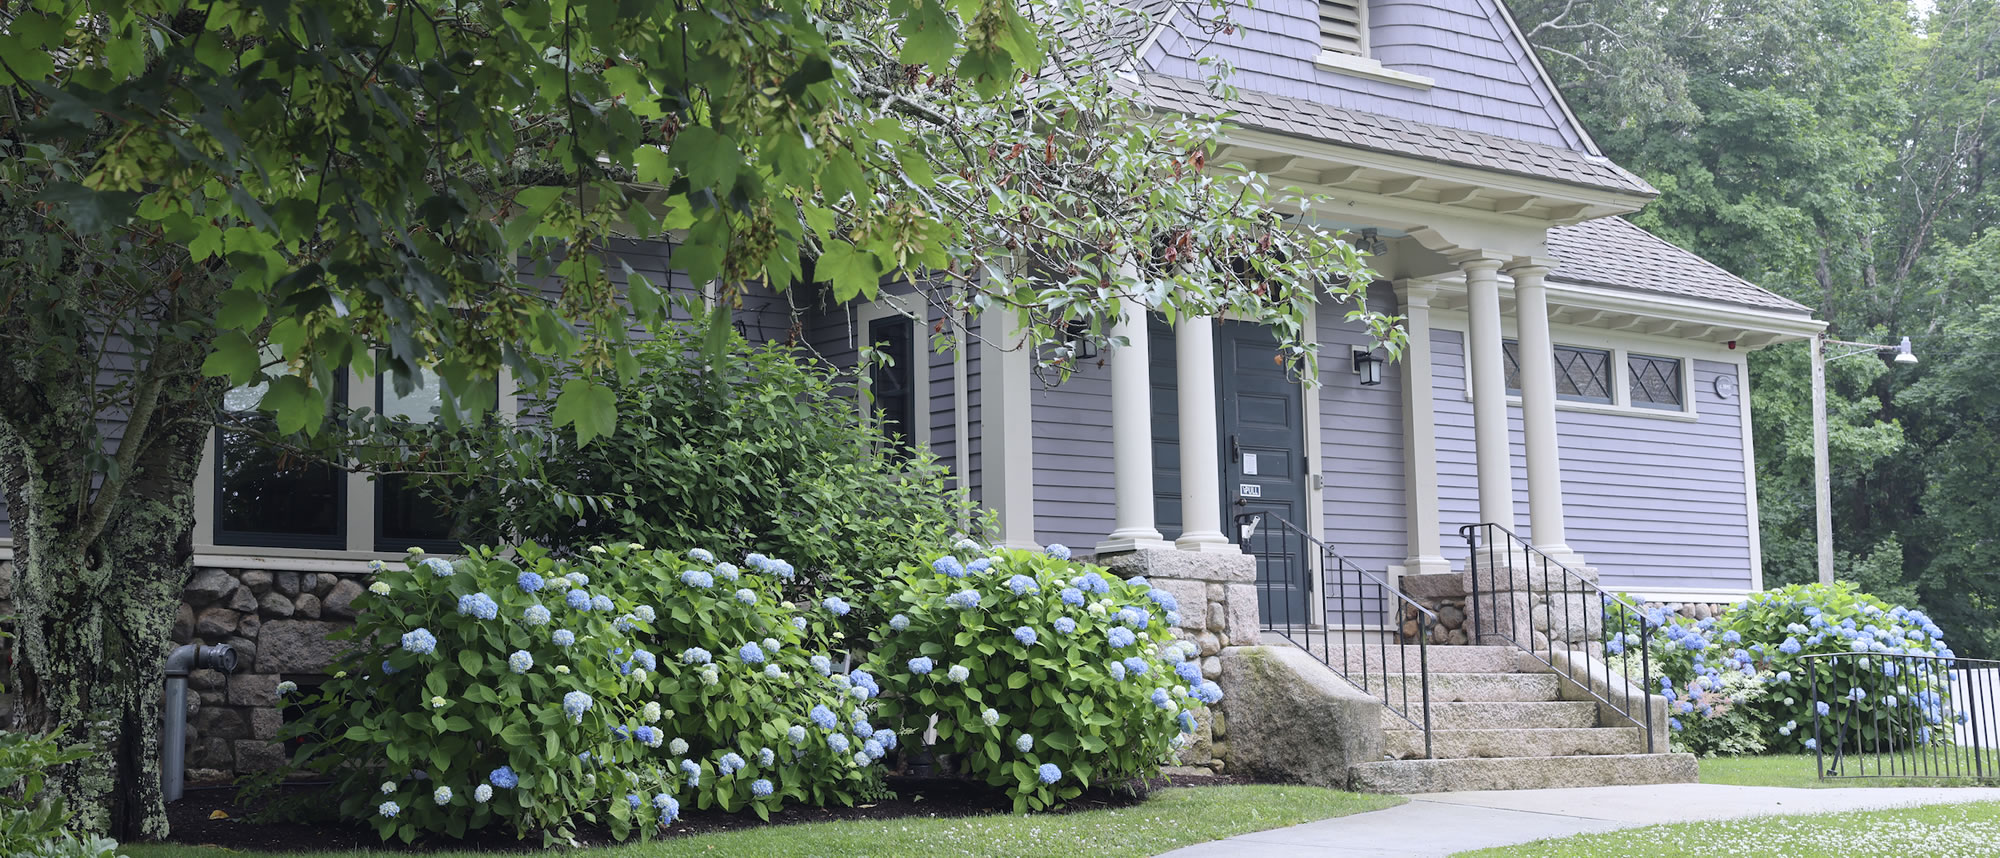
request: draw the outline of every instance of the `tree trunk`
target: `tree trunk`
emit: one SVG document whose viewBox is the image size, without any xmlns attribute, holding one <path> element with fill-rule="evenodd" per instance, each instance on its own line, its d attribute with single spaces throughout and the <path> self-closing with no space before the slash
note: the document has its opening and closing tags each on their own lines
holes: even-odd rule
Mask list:
<svg viewBox="0 0 2000 858">
<path fill-rule="evenodd" d="M 213 408 L 214 384 L 185 371 L 164 388 L 181 395 L 160 405 L 151 430 L 137 433 L 142 448 L 94 539 L 79 524 L 72 485 L 91 476 L 81 468 L 66 468 L 79 457 L 47 455 L 53 450 L 73 450 L 84 443 L 61 441 L 83 435 L 56 417 L 68 408 L 53 408 L 50 419 L 0 428 L 0 457 L 4 459 L 15 554 L 16 669 L 19 675 L 18 726 L 34 733 L 60 731 L 69 742 L 93 748 L 94 755 L 52 773 L 53 789 L 76 815 L 76 826 L 127 840 L 158 839 L 167 833 L 159 766 L 164 657 L 168 654 L 170 630 L 191 570 L 194 483 Z"/>
</svg>

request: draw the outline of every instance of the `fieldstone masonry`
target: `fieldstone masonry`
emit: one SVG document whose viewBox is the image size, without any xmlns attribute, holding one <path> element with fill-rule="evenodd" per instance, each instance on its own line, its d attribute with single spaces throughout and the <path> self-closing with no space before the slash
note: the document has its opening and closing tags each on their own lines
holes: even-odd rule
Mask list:
<svg viewBox="0 0 2000 858">
<path fill-rule="evenodd" d="M 1198 644 L 1204 678 L 1224 683 L 1224 659 L 1237 648 L 1259 645 L 1261 636 L 1255 580 L 1255 557 L 1235 552 L 1200 552 L 1171 549 L 1151 549 L 1097 558 L 1096 562 L 1121 577 L 1144 576 L 1154 586 L 1173 594 L 1180 608 L 1181 620 L 1174 636 Z M 1229 750 L 1226 719 L 1217 711 L 1197 716 L 1197 731 L 1178 759 L 1184 773 L 1192 773 L 1195 768 L 1221 775 L 1228 769 Z"/>
</svg>

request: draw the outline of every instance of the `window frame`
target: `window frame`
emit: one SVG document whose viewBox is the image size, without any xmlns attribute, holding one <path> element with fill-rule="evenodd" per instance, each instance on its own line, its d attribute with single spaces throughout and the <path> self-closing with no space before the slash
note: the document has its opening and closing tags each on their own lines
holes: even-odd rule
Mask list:
<svg viewBox="0 0 2000 858">
<path fill-rule="evenodd" d="M 373 494 L 371 515 L 372 549 L 377 552 L 401 554 L 408 547 L 420 547 L 430 552 L 445 553 L 456 553 L 463 544 L 460 540 L 451 538 L 431 539 L 388 538 L 382 534 L 388 489 L 383 479 L 384 474 L 375 474 L 368 480 Z M 374 401 L 377 414 L 385 414 L 390 390 L 387 386 L 387 372 L 374 375 Z M 434 379 L 438 377 L 427 369 L 419 369 Z M 376 366 L 385 367 L 387 362 L 378 358 Z M 496 409 L 500 398 L 496 392 Z"/>
<path fill-rule="evenodd" d="M 930 342 L 928 316 L 920 295 L 883 295 L 874 301 L 856 305 L 850 335 L 857 351 L 854 381 L 855 408 L 862 419 L 871 423 L 876 419 L 869 388 L 871 384 L 870 373 L 858 363 L 859 349 L 870 345 L 869 332 L 875 321 L 898 316 L 905 318 L 911 325 L 912 413 L 913 423 L 907 436 L 910 451 L 928 448 L 931 440 L 930 397 Z"/>
<path fill-rule="evenodd" d="M 275 548 L 323 551 L 344 549 L 349 543 L 351 473 L 331 466 L 334 476 L 334 525 L 332 534 L 311 534 L 296 532 L 232 531 L 222 527 L 225 496 L 220 490 L 220 465 L 223 448 L 223 436 L 220 430 L 211 431 L 206 448 L 206 460 L 213 463 L 213 472 L 202 482 L 209 495 L 207 504 L 198 504 L 197 509 L 207 509 L 211 535 L 210 542 L 217 546 L 236 549 Z M 346 398 L 352 397 L 353 379 L 343 372 L 336 382 L 336 395 Z"/>
<path fill-rule="evenodd" d="M 1634 408 L 1673 413 L 1689 411 L 1694 398 L 1694 392 L 1692 386 L 1691 363 L 1688 358 L 1638 351 L 1628 351 L 1623 356 L 1623 363 L 1627 377 L 1625 392 L 1629 405 Z M 1631 372 L 1631 361 L 1636 358 L 1651 361 L 1671 362 L 1675 365 L 1674 380 L 1680 403 L 1662 403 L 1651 401 L 1641 401 L 1633 394 L 1638 388 L 1637 376 Z"/>
<path fill-rule="evenodd" d="M 1552 345 L 1609 352 L 1612 400 L 1608 402 L 1559 396 L 1554 406 L 1560 411 L 1590 412 L 1686 422 L 1699 421 L 1694 361 L 1699 358 L 1727 364 L 1732 358 L 1721 353 L 1703 354 L 1701 344 L 1677 344 L 1653 337 L 1621 335 L 1617 331 L 1551 325 Z M 1684 403 L 1678 410 L 1632 402 L 1628 356 L 1635 355 L 1679 361 Z M 1433 316 L 1432 331 L 1452 331 L 1460 337 L 1460 364 L 1466 371 L 1461 392 L 1464 401 L 1474 400 L 1470 382 L 1470 342 L 1469 321 L 1462 312 L 1447 312 L 1440 317 Z M 1504 319 L 1502 327 L 1503 343 L 1518 344 L 1518 335 L 1512 319 Z M 1506 398 L 1510 405 L 1521 404 L 1519 388 L 1509 388 Z"/>
</svg>

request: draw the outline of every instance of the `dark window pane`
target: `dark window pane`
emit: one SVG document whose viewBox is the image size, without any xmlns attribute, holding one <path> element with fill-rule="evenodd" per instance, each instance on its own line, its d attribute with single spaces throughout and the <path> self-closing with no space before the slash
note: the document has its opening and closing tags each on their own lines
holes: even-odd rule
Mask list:
<svg viewBox="0 0 2000 858">
<path fill-rule="evenodd" d="M 218 431 L 215 506 L 215 542 L 230 545 L 340 549 L 344 547 L 345 473 L 325 462 L 260 443 L 240 432 Z M 263 394 L 263 385 L 233 389 L 225 395 L 224 409 L 240 415 L 253 411 Z M 249 427 L 264 432 L 273 429 L 269 417 L 246 417 Z M 334 397 L 345 397 L 345 383 L 337 384 Z"/>
<path fill-rule="evenodd" d="M 913 431 L 916 424 L 916 413 L 913 334 L 914 320 L 899 314 L 870 321 L 867 334 L 870 342 L 879 354 L 888 360 L 887 364 L 879 362 L 870 365 L 868 386 L 872 397 L 871 407 L 880 415 L 880 427 L 885 434 L 895 437 L 897 449 L 907 451 L 914 442 Z"/>
<path fill-rule="evenodd" d="M 1679 359 L 1637 355 L 1628 355 L 1628 370 L 1631 377 L 1631 402 L 1634 406 L 1670 410 L 1683 410 L 1681 363 Z"/>
<path fill-rule="evenodd" d="M 1505 369 L 1505 386 L 1509 394 L 1517 394 L 1521 393 L 1520 382 L 1520 371 L 1518 355 L 1518 342 L 1514 340 L 1503 340 L 1503 361 Z"/>
<path fill-rule="evenodd" d="M 1611 403 L 1609 351 L 1558 345 L 1554 347 L 1555 376 L 1558 399 L 1606 403 Z"/>
<path fill-rule="evenodd" d="M 421 487 L 415 478 L 401 474 L 382 474 L 376 478 L 376 525 L 375 550 L 385 552 L 401 552 L 413 546 L 443 552 L 457 552 L 463 543 L 487 541 L 460 532 L 450 509 Z M 436 377 L 427 371 L 419 370 L 415 386 L 407 393 L 398 393 L 392 380 L 383 375 L 376 380 L 381 413 L 391 418 L 424 425 L 436 419 L 442 409 L 441 387 Z"/>
</svg>

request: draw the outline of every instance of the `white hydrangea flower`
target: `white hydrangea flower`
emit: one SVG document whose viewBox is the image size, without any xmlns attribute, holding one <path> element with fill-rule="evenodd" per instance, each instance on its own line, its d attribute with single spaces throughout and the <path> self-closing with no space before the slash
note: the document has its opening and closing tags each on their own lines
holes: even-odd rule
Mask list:
<svg viewBox="0 0 2000 858">
<path fill-rule="evenodd" d="M 392 590 L 386 582 L 376 581 L 369 586 L 369 591 L 379 596 L 387 596 Z"/>
<path fill-rule="evenodd" d="M 390 795 L 396 793 L 397 785 L 392 781 L 385 781 L 380 785 L 379 790 L 383 795 Z"/>
<path fill-rule="evenodd" d="M 489 784 L 482 783 L 475 788 L 474 795 L 475 801 L 482 803 L 486 803 L 492 798 L 493 792 L 493 787 Z"/>
</svg>

